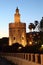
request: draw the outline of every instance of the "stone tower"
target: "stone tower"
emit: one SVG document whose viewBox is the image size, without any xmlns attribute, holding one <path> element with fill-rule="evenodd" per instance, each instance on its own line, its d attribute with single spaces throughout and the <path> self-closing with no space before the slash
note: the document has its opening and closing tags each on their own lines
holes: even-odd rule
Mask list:
<svg viewBox="0 0 43 65">
<path fill-rule="evenodd" d="M 25 23 L 21 23 L 20 18 L 19 9 L 17 7 L 16 12 L 14 15 L 14 23 L 9 23 L 9 45 L 11 45 L 17 43 L 22 44 L 24 47 L 26 44 L 26 24 Z"/>
</svg>

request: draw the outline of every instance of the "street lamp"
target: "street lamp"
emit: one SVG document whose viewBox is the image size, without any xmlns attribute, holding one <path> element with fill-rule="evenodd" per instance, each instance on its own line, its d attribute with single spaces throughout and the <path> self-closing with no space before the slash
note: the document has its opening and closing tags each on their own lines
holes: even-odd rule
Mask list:
<svg viewBox="0 0 43 65">
<path fill-rule="evenodd" d="M 32 42 L 30 40 L 29 44 L 32 45 Z"/>
</svg>

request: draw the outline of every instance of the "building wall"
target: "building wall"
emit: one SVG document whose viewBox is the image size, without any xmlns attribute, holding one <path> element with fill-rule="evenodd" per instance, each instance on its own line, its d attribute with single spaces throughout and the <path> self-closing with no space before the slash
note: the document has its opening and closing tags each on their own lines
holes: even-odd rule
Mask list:
<svg viewBox="0 0 43 65">
<path fill-rule="evenodd" d="M 24 47 L 26 44 L 26 24 L 24 23 L 10 23 L 9 26 L 9 45 L 11 45 L 15 43 L 18 43 L 23 45 Z"/>
</svg>

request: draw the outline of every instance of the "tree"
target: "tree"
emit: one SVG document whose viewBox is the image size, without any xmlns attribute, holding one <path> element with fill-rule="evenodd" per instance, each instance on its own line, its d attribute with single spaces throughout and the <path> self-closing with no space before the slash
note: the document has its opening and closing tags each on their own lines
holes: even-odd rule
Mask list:
<svg viewBox="0 0 43 65">
<path fill-rule="evenodd" d="M 35 29 L 35 25 L 33 23 L 32 25 L 33 31 Z"/>
<path fill-rule="evenodd" d="M 40 31 L 43 31 L 43 16 L 40 22 Z"/>
<path fill-rule="evenodd" d="M 30 23 L 28 27 L 31 31 L 33 29 L 34 30 L 35 29 L 35 25 L 32 23 Z"/>
<path fill-rule="evenodd" d="M 12 47 L 12 51 L 15 52 L 19 52 L 20 48 L 24 47 L 20 44 L 18 43 L 13 43 Z"/>
<path fill-rule="evenodd" d="M 38 24 L 38 21 L 36 19 L 35 24 L 35 28 Z"/>
</svg>

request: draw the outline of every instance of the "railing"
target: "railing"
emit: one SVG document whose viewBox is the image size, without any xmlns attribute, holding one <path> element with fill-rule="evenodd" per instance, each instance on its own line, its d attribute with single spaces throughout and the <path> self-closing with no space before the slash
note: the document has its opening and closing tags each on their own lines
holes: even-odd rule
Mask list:
<svg viewBox="0 0 43 65">
<path fill-rule="evenodd" d="M 25 53 L 0 53 L 0 56 L 11 56 L 16 57 L 22 59 L 29 61 L 36 63 L 43 65 L 43 54 L 37 54 Z"/>
</svg>

